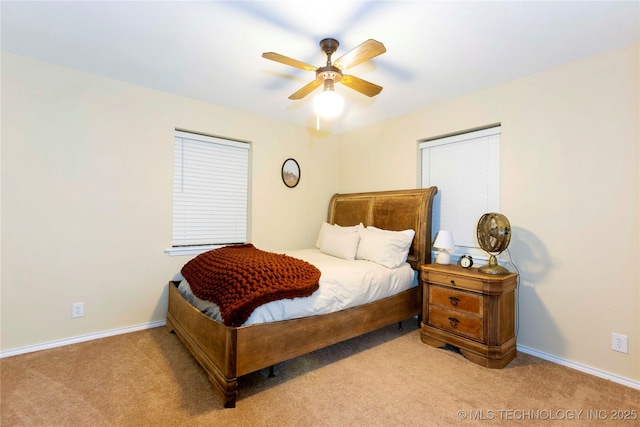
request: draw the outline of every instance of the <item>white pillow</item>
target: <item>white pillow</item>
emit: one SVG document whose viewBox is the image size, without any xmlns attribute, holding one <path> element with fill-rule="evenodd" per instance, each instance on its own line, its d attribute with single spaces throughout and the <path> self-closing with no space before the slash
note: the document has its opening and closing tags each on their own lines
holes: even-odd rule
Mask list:
<svg viewBox="0 0 640 427">
<path fill-rule="evenodd" d="M 327 229 L 332 229 L 341 232 L 349 233 L 356 232 L 364 227 L 362 223 L 355 226 L 347 226 L 345 227 L 334 224 L 332 225 L 326 222 L 324 222 L 321 226 L 316 242 L 315 247 L 318 249 L 320 249 L 324 234 Z"/>
<path fill-rule="evenodd" d="M 319 249 L 321 244 L 324 233 L 326 229 L 332 227 L 332 225 L 326 222 L 323 222 L 319 231 L 315 245 L 316 248 Z"/>
<path fill-rule="evenodd" d="M 367 227 L 359 230 L 360 240 L 357 251 L 356 259 L 362 259 L 372 261 L 382 265 L 388 268 L 395 268 L 406 262 L 408 255 L 415 233 L 412 229 L 401 231 L 392 231 L 384 230 L 374 227 Z"/>
<path fill-rule="evenodd" d="M 342 230 L 336 227 L 326 227 L 322 235 L 319 249 L 322 253 L 349 260 L 354 260 L 357 252 L 360 236 L 356 229 L 350 230 Z"/>
</svg>

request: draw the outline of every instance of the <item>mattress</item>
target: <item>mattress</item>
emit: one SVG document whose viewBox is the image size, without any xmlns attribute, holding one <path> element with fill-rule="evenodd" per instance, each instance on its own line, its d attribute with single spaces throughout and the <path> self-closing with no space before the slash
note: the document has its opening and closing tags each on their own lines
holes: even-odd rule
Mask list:
<svg viewBox="0 0 640 427">
<path fill-rule="evenodd" d="M 309 297 L 279 300 L 268 303 L 256 308 L 243 325 L 280 321 L 331 313 L 365 304 L 397 294 L 418 285 L 418 273 L 407 263 L 392 269 L 370 261 L 362 260 L 347 260 L 322 253 L 317 249 L 304 249 L 283 252 L 288 255 L 311 263 L 321 271 L 320 288 Z M 197 298 L 192 292 L 187 281 L 182 279 L 178 289 L 185 299 L 205 314 L 214 319 L 222 321 L 218 307 L 214 303 Z"/>
</svg>

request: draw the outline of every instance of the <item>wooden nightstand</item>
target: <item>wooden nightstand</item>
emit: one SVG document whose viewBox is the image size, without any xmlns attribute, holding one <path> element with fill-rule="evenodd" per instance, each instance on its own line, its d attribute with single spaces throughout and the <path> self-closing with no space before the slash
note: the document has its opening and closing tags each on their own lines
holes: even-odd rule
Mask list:
<svg viewBox="0 0 640 427">
<path fill-rule="evenodd" d="M 454 265 L 427 264 L 421 267 L 421 278 L 423 289 L 423 320 L 421 324 L 421 339 L 424 343 L 437 347 L 443 347 L 448 344 L 458 348 L 463 355 L 473 362 L 489 368 L 502 368 L 516 357 L 516 339 L 514 333 L 514 295 L 517 284 L 517 274 L 496 275 L 480 273 L 475 268 L 467 269 Z"/>
</svg>

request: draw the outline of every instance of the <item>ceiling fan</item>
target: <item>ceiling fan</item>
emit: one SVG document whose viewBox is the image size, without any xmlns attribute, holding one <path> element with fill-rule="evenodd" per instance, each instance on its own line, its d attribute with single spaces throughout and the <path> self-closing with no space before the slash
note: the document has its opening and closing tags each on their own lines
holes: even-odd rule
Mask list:
<svg viewBox="0 0 640 427">
<path fill-rule="evenodd" d="M 322 51 L 327 55 L 326 65 L 322 67 L 316 67 L 274 52 L 264 52 L 261 57 L 308 71 L 316 71 L 315 79 L 291 95 L 288 99 L 295 100 L 301 99 L 320 86 L 324 86 L 324 91 L 333 91 L 333 83 L 340 83 L 369 97 L 375 96 L 381 92 L 382 87 L 354 76 L 343 74 L 344 70 L 358 65 L 386 52 L 385 46 L 376 40 L 370 39 L 361 44 L 339 58 L 332 63 L 331 57 L 339 46 L 339 42 L 332 38 L 326 38 L 319 42 Z"/>
</svg>

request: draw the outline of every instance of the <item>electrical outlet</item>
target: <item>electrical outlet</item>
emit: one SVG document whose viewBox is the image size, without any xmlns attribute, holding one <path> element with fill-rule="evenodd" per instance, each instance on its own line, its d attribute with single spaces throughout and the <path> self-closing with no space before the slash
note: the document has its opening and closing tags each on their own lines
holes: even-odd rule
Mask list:
<svg viewBox="0 0 640 427">
<path fill-rule="evenodd" d="M 628 353 L 628 336 L 615 333 L 612 333 L 611 338 L 611 346 L 612 350 L 624 353 Z"/>
<path fill-rule="evenodd" d="M 82 302 L 78 303 L 73 303 L 72 306 L 72 318 L 83 317 L 84 315 L 84 304 L 85 303 Z"/>
</svg>

